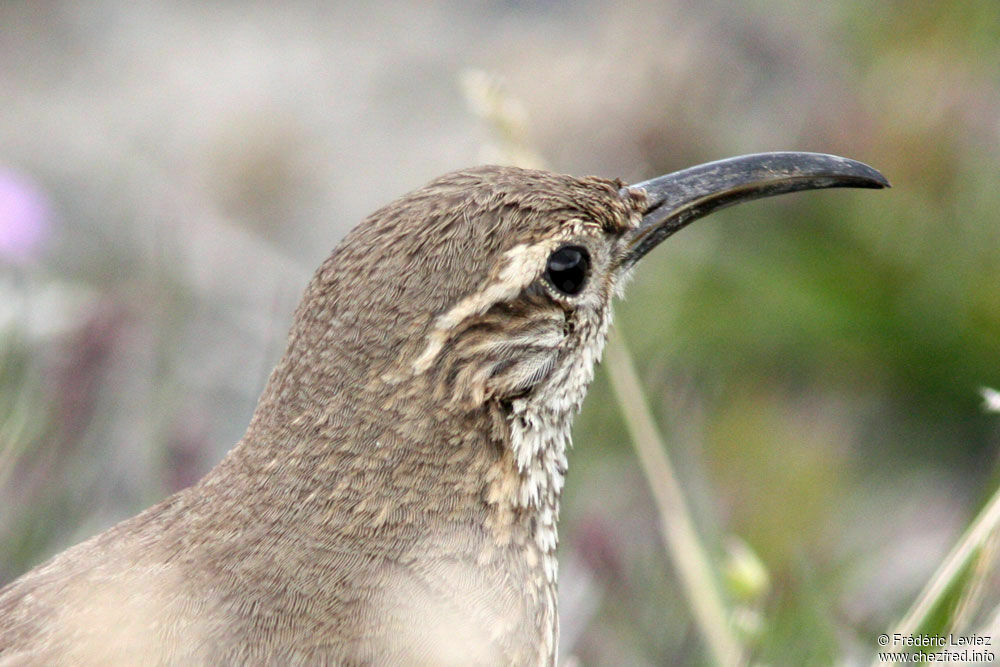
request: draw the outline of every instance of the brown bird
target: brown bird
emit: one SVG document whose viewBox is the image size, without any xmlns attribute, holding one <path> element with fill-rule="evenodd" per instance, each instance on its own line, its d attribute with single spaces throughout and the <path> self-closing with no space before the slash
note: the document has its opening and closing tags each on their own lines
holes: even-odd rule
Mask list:
<svg viewBox="0 0 1000 667">
<path fill-rule="evenodd" d="M 557 520 L 572 419 L 582 402 L 611 323 L 611 305 L 638 260 L 670 234 L 721 206 L 784 192 L 837 186 L 880 188 L 889 184 L 871 167 L 839 157 L 806 153 L 770 153 L 705 164 L 629 187 L 618 181 L 503 167 L 480 167 L 443 176 L 374 213 L 348 234 L 314 275 L 297 310 L 285 354 L 271 375 L 245 436 L 201 482 L 55 557 L 0 590 L 0 664 L 242 663 L 431 664 L 554 664 L 557 644 Z"/>
</svg>

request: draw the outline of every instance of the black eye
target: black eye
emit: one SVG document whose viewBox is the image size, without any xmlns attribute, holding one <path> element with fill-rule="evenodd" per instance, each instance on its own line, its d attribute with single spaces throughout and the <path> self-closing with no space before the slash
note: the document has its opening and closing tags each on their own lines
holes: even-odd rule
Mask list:
<svg viewBox="0 0 1000 667">
<path fill-rule="evenodd" d="M 586 281 L 590 266 L 590 257 L 586 248 L 579 246 L 563 246 L 552 253 L 548 259 L 545 273 L 545 277 L 551 285 L 564 294 L 571 296 L 577 295 L 581 292 Z"/>
</svg>

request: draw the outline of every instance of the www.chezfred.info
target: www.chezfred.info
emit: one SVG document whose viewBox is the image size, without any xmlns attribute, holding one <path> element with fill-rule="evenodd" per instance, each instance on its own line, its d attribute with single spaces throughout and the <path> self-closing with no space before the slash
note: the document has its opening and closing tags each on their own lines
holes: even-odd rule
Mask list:
<svg viewBox="0 0 1000 667">
<path fill-rule="evenodd" d="M 878 652 L 878 662 L 910 663 L 931 662 L 981 663 L 993 662 L 997 659 L 992 649 L 992 637 L 988 635 L 972 634 L 968 635 L 954 634 L 943 635 L 929 634 L 917 634 L 911 635 L 898 633 L 878 635 L 877 641 L 879 646 L 890 650 Z"/>
</svg>

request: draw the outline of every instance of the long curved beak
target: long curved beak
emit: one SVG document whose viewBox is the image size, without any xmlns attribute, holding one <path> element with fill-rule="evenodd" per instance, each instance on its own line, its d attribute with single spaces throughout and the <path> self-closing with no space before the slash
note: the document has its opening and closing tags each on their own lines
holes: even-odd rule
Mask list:
<svg viewBox="0 0 1000 667">
<path fill-rule="evenodd" d="M 621 266 L 630 266 L 665 239 L 691 222 L 723 207 L 746 201 L 795 191 L 836 187 L 885 188 L 890 185 L 882 174 L 868 165 L 839 156 L 802 152 L 773 152 L 747 155 L 703 164 L 633 185 L 629 189 L 645 189 L 647 202 L 642 221 L 626 240 L 626 251 Z"/>
</svg>

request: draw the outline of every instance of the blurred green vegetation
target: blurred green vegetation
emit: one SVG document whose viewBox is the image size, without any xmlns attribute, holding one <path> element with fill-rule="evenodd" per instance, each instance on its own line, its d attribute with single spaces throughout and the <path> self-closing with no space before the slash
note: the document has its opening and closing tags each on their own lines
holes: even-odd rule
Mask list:
<svg viewBox="0 0 1000 667">
<path fill-rule="evenodd" d="M 0 164 L 36 182 L 52 209 L 50 234 L 29 259 L 0 256 L 0 375 L 0 581 L 9 580 L 41 559 L 197 479 L 242 433 L 309 271 L 362 215 L 440 172 L 503 155 L 477 152 L 488 136 L 464 108 L 457 79 L 467 65 L 497 73 L 521 102 L 530 142 L 558 170 L 640 179 L 731 154 L 780 149 L 830 151 L 868 162 L 889 176 L 893 190 L 808 192 L 728 209 L 682 232 L 645 260 L 617 313 L 704 536 L 721 566 L 730 535 L 746 541 L 771 577 L 751 647 L 759 664 L 852 664 L 871 660 L 876 636 L 900 617 L 961 529 L 996 485 L 1000 419 L 981 410 L 980 386 L 1000 386 L 1000 4 L 985 2 L 692 3 L 438 3 L 419 10 L 390 2 L 363 17 L 339 5 L 325 14 L 293 2 L 285 9 L 250 2 L 245 10 L 103 4 L 85 17 L 68 2 L 0 7 L 0 54 L 9 58 L 8 107 L 0 112 Z M 561 525 L 564 594 L 564 651 L 587 664 L 703 664 L 707 659 L 660 543 L 655 511 L 602 371 L 578 420 Z M 977 621 L 1000 603 L 1000 586 L 991 579 Z"/>
</svg>

